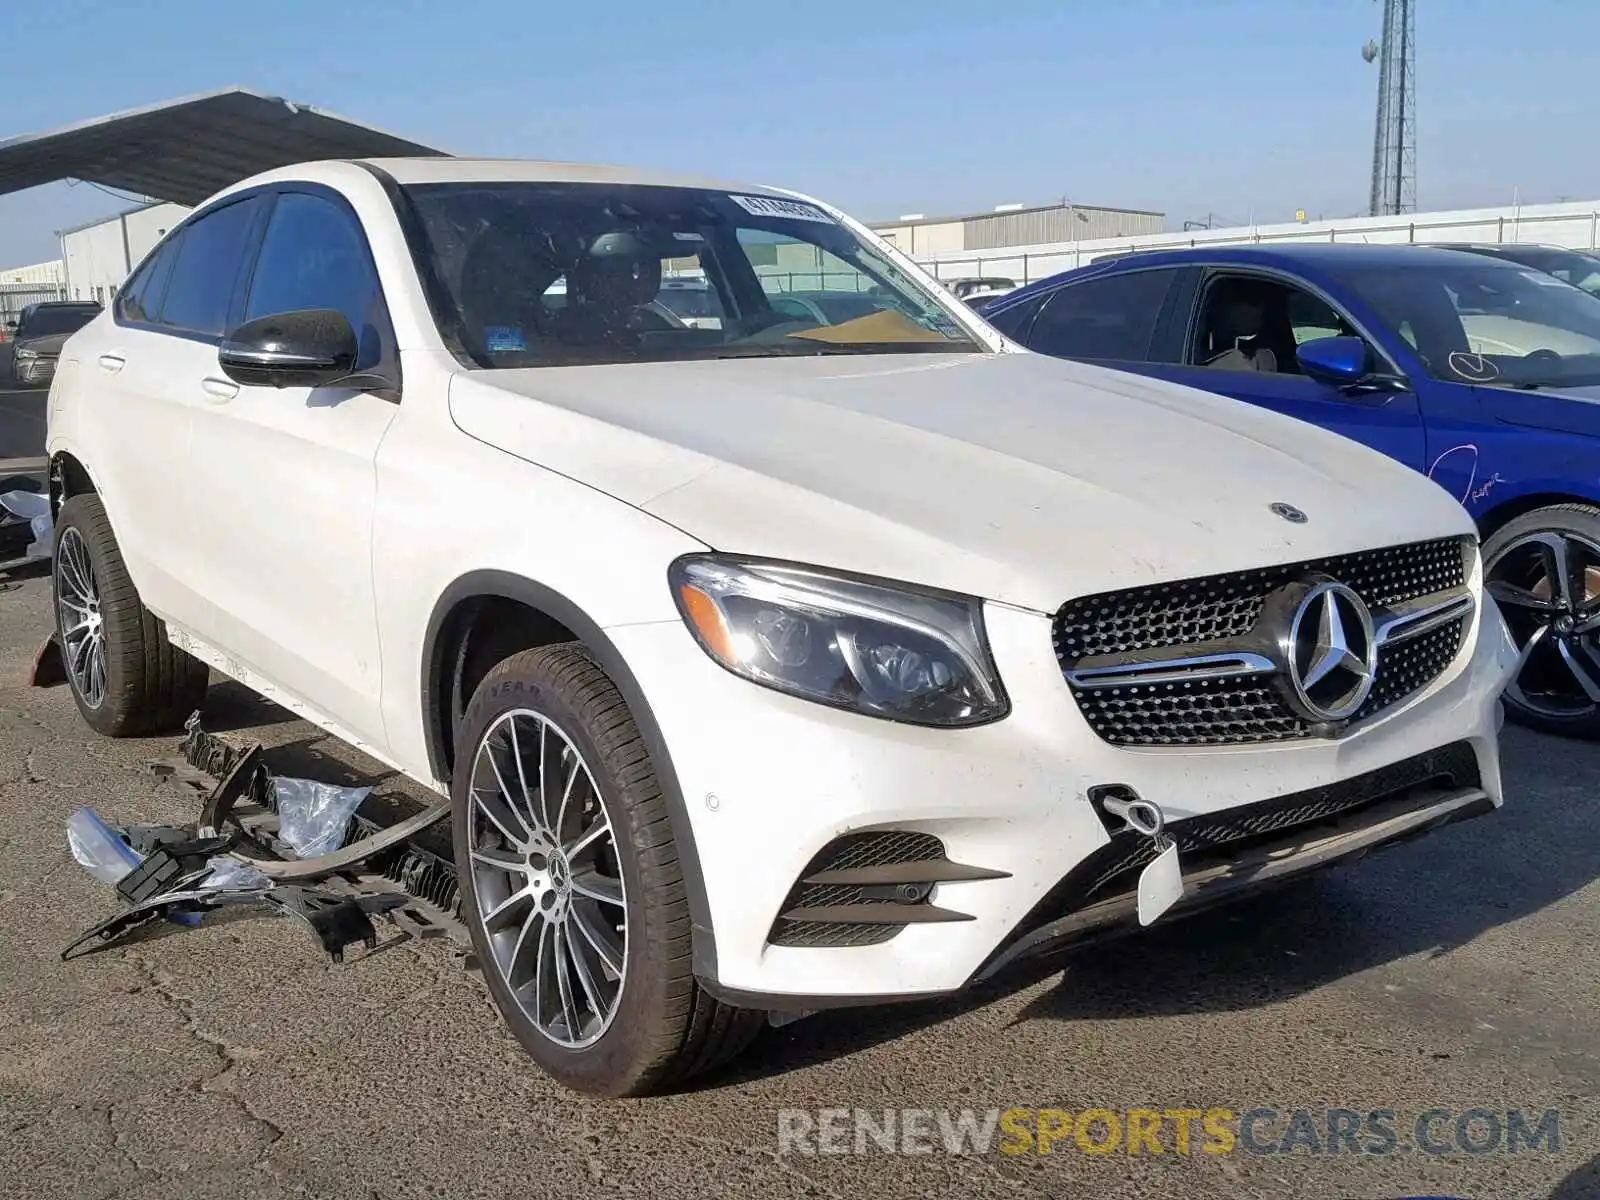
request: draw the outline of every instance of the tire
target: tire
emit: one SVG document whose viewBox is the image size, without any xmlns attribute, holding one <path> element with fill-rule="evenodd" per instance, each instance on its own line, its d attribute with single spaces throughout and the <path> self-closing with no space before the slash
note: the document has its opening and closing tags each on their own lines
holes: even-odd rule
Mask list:
<svg viewBox="0 0 1600 1200">
<path fill-rule="evenodd" d="M 476 689 L 463 717 L 452 784 L 454 846 L 461 889 L 461 908 L 495 1005 L 524 1049 L 552 1076 L 575 1091 L 604 1096 L 640 1095 L 666 1090 L 736 1055 L 764 1025 L 763 1014 L 722 1005 L 699 987 L 691 968 L 691 920 L 681 865 L 661 787 L 636 725 L 615 685 L 579 644 L 566 643 L 518 652 L 491 669 Z M 567 1019 L 556 954 L 568 934 L 576 947 L 563 962 L 576 1019 Z M 509 794 L 527 796 L 515 821 L 499 803 Z M 546 831 L 560 826 L 561 836 L 532 831 L 526 813 L 539 813 Z M 608 970 L 598 949 L 604 941 L 620 971 Z M 514 732 L 522 766 L 520 779 L 511 749 Z M 545 860 L 534 844 L 557 849 Z M 580 977 L 578 953 L 589 965 Z M 555 813 L 540 808 L 549 796 Z"/>
<path fill-rule="evenodd" d="M 1600 699 L 1591 696 L 1578 677 L 1579 671 L 1600 687 L 1600 507 L 1574 502 L 1540 508 L 1509 521 L 1484 541 L 1482 553 L 1486 586 L 1494 596 L 1526 660 L 1504 695 L 1507 718 L 1519 724 L 1564 737 L 1600 739 Z M 1534 607 L 1534 601 L 1549 601 L 1554 592 L 1551 551 L 1547 547 L 1551 538 L 1562 539 L 1570 563 L 1567 611 L 1558 604 L 1546 612 Z M 1532 652 L 1526 648 L 1533 637 L 1541 639 Z M 1597 622 L 1593 630 L 1584 629 L 1590 618 Z"/>
<path fill-rule="evenodd" d="M 82 717 L 94 730 L 111 737 L 145 736 L 177 730 L 202 703 L 210 680 L 208 666 L 169 643 L 164 623 L 145 609 L 127 571 L 99 496 L 84 493 L 66 500 L 57 516 L 52 571 L 57 637 L 66 666 L 67 683 Z M 74 660 L 85 657 L 78 649 L 83 635 L 67 636 L 84 608 L 72 606 L 85 583 L 95 594 L 101 634 L 99 688 L 92 687 L 93 672 L 74 670 Z M 81 579 L 86 564 L 89 578 Z"/>
</svg>

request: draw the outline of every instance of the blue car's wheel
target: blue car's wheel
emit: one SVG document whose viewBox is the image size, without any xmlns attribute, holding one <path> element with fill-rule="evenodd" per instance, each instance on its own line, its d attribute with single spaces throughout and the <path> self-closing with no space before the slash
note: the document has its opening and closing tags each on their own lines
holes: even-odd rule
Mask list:
<svg viewBox="0 0 1600 1200">
<path fill-rule="evenodd" d="M 1520 723 L 1567 736 L 1600 737 L 1600 508 L 1574 504 L 1546 507 L 1512 520 L 1484 542 L 1485 585 L 1497 602 L 1522 653 L 1517 673 L 1504 696 L 1509 717 Z"/>
</svg>

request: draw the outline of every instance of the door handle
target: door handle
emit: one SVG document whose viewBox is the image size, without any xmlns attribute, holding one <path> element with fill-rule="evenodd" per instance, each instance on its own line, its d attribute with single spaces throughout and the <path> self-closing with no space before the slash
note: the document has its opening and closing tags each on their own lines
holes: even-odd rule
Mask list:
<svg viewBox="0 0 1600 1200">
<path fill-rule="evenodd" d="M 125 365 L 126 361 L 125 357 L 115 354 L 103 354 L 98 357 L 98 365 L 107 372 L 114 374 L 120 371 Z"/>
<path fill-rule="evenodd" d="M 239 385 L 229 380 L 215 377 L 205 377 L 202 381 L 201 386 L 209 402 L 218 404 L 225 403 L 235 397 L 240 390 Z"/>
</svg>

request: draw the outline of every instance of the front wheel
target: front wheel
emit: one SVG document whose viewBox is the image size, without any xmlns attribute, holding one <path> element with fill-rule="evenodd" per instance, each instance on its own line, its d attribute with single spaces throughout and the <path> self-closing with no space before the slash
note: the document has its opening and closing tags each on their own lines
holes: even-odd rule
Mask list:
<svg viewBox="0 0 1600 1200">
<path fill-rule="evenodd" d="M 1539 509 L 1510 521 L 1485 541 L 1483 550 L 1485 586 L 1496 601 L 1521 652 L 1516 674 L 1504 694 L 1508 716 L 1519 723 L 1559 735 L 1600 738 L 1600 509 L 1584 504 L 1563 504 Z"/>
<path fill-rule="evenodd" d="M 732 1009 L 704 993 L 691 973 L 690 918 L 681 865 L 658 779 L 631 714 L 612 682 L 581 646 L 569 643 L 519 652 L 494 667 L 477 688 L 463 718 L 452 787 L 453 835 L 464 915 L 494 1003 L 524 1048 L 558 1081 L 581 1092 L 610 1096 L 642 1094 L 666 1088 L 739 1052 L 761 1026 L 761 1014 Z"/>
</svg>

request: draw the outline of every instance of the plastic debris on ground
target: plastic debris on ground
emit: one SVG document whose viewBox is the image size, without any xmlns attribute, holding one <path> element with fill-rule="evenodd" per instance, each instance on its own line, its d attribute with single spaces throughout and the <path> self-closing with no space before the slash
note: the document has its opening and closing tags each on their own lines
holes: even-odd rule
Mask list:
<svg viewBox="0 0 1600 1200">
<path fill-rule="evenodd" d="M 68 844 L 74 859 L 96 878 L 113 887 L 141 863 L 142 857 L 91 809 L 80 807 L 71 814 L 67 823 Z"/>
<path fill-rule="evenodd" d="M 47 493 L 13 490 L 0 493 L 0 508 L 14 520 L 6 524 L 28 522 L 31 539 L 22 549 L 21 556 L 25 561 L 48 559 L 52 556 L 53 523 Z"/>
<path fill-rule="evenodd" d="M 381 916 L 420 937 L 438 933 L 407 907 L 412 899 L 377 877 L 372 891 L 363 891 L 350 868 L 385 853 L 398 864 L 407 839 L 449 813 L 444 801 L 379 833 L 357 811 L 373 789 L 337 786 L 306 779 L 273 776 L 263 763 L 261 745 L 232 746 L 201 729 L 197 713 L 187 724 L 181 754 L 193 769 L 216 779 L 196 823 L 184 825 L 133 825 L 117 830 L 86 806 L 73 811 L 67 824 L 67 840 L 75 861 L 112 888 L 127 907 L 86 931 L 62 952 L 64 960 L 89 945 L 111 943 L 150 921 L 164 919 L 190 927 L 223 905 L 261 904 L 302 921 L 334 962 L 342 962 L 345 948 L 359 943 L 371 950 L 380 945 L 373 918 Z M 233 812 L 240 802 L 269 819 L 266 825 Z M 259 844 L 266 856 L 254 855 L 242 847 Z M 342 850 L 353 831 L 360 840 Z"/>
<path fill-rule="evenodd" d="M 351 820 L 372 789 L 368 787 L 342 787 L 304 779 L 274 776 L 271 782 L 279 818 L 279 836 L 300 858 L 315 858 L 337 851 L 344 843 Z"/>
</svg>

